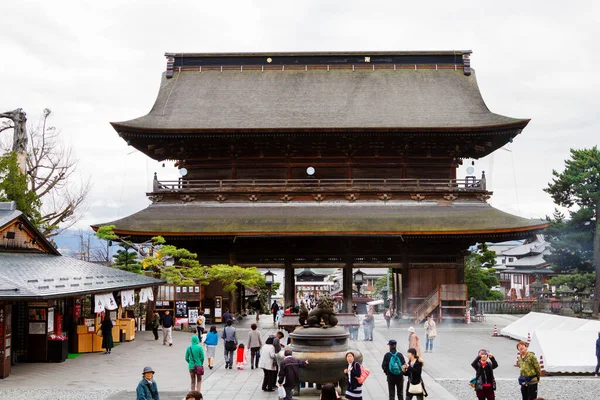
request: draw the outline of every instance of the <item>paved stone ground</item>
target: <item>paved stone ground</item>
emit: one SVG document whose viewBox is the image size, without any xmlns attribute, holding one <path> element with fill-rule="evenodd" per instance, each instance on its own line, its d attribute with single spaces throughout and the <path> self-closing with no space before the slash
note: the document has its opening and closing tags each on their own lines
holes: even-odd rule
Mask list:
<svg viewBox="0 0 600 400">
<path fill-rule="evenodd" d="M 156 379 L 162 399 L 182 399 L 189 387 L 189 376 L 184 358 L 185 350 L 190 343 L 191 333 L 174 332 L 174 345 L 169 347 L 153 340 L 151 332 L 138 332 L 134 341 L 118 345 L 110 356 L 99 353 L 86 354 L 63 363 L 44 363 L 22 364 L 14 366 L 10 377 L 0 381 L 0 399 L 29 399 L 33 398 L 56 399 L 132 399 L 144 365 L 151 365 L 156 371 Z M 501 337 L 491 337 L 495 323 L 499 330 L 519 317 L 500 315 L 488 317 L 486 322 L 467 325 L 446 323 L 439 325 L 433 353 L 425 353 L 424 379 L 429 395 L 428 399 L 474 399 L 475 395 L 467 382 L 475 375 L 470 365 L 479 349 L 486 348 L 496 356 L 499 366 L 495 373 L 498 384 L 498 399 L 518 399 L 517 368 L 513 366 L 516 356 L 516 341 Z M 207 371 L 201 388 L 205 399 L 277 399 L 277 392 L 267 393 L 261 391 L 262 370 L 228 370 L 224 369 L 222 342 L 218 345 L 215 369 Z M 382 317 L 377 315 L 374 342 L 355 341 L 350 343 L 364 354 L 364 365 L 373 372 L 363 387 L 363 398 L 367 400 L 388 398 L 387 383 L 380 367 L 383 356 L 387 350 L 387 340 L 396 339 L 402 352 L 406 351 L 410 321 L 393 321 L 391 329 L 387 329 Z M 600 388 L 600 378 L 585 377 L 547 377 L 541 382 L 539 395 L 547 399 L 597 399 Z M 264 336 L 275 331 L 271 316 L 262 316 L 258 327 Z M 239 339 L 246 341 L 250 325 L 255 318 L 248 318 L 237 325 Z M 318 392 L 313 389 L 303 389 L 298 399 L 318 399 Z M 415 326 L 424 351 L 424 331 L 422 326 Z"/>
</svg>

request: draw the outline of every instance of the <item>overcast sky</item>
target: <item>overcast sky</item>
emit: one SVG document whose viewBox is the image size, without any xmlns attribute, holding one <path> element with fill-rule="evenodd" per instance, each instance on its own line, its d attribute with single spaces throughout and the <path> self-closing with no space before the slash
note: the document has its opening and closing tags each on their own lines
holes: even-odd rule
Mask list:
<svg viewBox="0 0 600 400">
<path fill-rule="evenodd" d="M 532 118 L 530 125 L 507 148 L 474 163 L 478 176 L 484 169 L 494 193 L 490 202 L 499 209 L 526 217 L 543 217 L 555 208 L 549 196 L 542 191 L 551 179 L 551 169 L 562 170 L 570 148 L 589 148 L 600 143 L 599 105 L 600 73 L 600 9 L 598 1 L 514 0 L 497 2 L 453 1 L 280 1 L 226 1 L 222 2 L 154 0 L 134 1 L 13 1 L 0 23 L 0 112 L 23 107 L 31 123 L 36 123 L 45 107 L 53 109 L 51 124 L 61 130 L 64 141 L 71 145 L 80 161 L 81 174 L 92 177 L 93 187 L 87 203 L 89 208 L 79 227 L 123 217 L 146 207 L 153 171 L 163 180 L 177 175 L 171 164 L 164 167 L 126 145 L 108 123 L 144 116 L 154 103 L 162 74 L 166 67 L 164 52 L 253 52 L 332 51 L 473 50 L 472 61 L 484 100 L 493 112 L 516 118 Z M 465 164 L 458 173 L 464 175 Z"/>
</svg>

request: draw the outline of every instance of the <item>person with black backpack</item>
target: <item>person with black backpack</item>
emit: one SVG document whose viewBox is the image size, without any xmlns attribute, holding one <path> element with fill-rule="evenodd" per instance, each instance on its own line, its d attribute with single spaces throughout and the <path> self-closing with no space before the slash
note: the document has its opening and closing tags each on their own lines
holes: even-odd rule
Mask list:
<svg viewBox="0 0 600 400">
<path fill-rule="evenodd" d="M 404 400 L 403 384 L 403 380 L 402 368 L 405 363 L 405 358 L 396 348 L 397 344 L 397 340 L 388 340 L 389 351 L 385 355 L 382 364 L 382 368 L 387 377 L 389 396 L 389 400 L 394 400 L 395 392 L 397 393 L 398 400 Z"/>
</svg>

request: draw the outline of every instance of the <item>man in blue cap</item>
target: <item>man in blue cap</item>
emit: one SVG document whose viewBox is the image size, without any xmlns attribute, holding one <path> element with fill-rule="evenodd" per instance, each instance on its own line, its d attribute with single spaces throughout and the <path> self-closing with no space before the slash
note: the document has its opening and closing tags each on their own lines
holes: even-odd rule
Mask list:
<svg viewBox="0 0 600 400">
<path fill-rule="evenodd" d="M 159 396 L 156 382 L 153 380 L 154 370 L 149 366 L 143 368 L 143 379 L 139 383 L 136 390 L 136 400 L 159 400 Z"/>
<path fill-rule="evenodd" d="M 405 363 L 405 358 L 396 348 L 397 344 L 397 340 L 389 340 L 388 344 L 389 350 L 385 355 L 382 364 L 382 368 L 387 377 L 389 396 L 389 400 L 394 400 L 395 392 L 397 393 L 398 400 L 404 400 L 402 367 Z"/>
</svg>

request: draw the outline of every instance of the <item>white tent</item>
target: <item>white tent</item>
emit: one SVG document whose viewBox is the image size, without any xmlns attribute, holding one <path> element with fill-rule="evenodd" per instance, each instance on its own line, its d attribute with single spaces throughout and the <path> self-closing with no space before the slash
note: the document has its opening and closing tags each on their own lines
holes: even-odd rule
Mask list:
<svg viewBox="0 0 600 400">
<path fill-rule="evenodd" d="M 504 336 L 508 336 L 514 339 L 526 341 L 529 334 L 533 335 L 534 330 L 571 331 L 581 330 L 584 331 L 590 331 L 595 330 L 596 332 L 600 331 L 600 321 L 592 321 L 584 319 L 541 313 L 531 312 L 518 320 L 501 329 L 500 334 Z"/>
<path fill-rule="evenodd" d="M 551 373 L 593 373 L 597 362 L 595 354 L 595 343 L 598 338 L 598 331 L 575 331 L 553 330 L 535 330 L 532 335 L 532 340 L 528 349 L 537 355 L 539 360 L 543 355 L 543 361 L 546 372 Z"/>
<path fill-rule="evenodd" d="M 600 332 L 600 321 L 592 320 L 588 320 L 585 324 L 576 329 L 576 331 L 583 331 Z"/>
<path fill-rule="evenodd" d="M 545 369 L 548 373 L 593 373 L 596 366 L 595 345 L 600 329 L 600 321 L 596 321 L 555 315 L 531 312 L 501 330 L 501 334 L 517 340 L 526 341 L 529 333 L 531 337 L 530 351 L 534 352 L 538 358 L 542 355 Z"/>
<path fill-rule="evenodd" d="M 510 337 L 517 340 L 522 340 L 526 341 L 529 333 L 530 333 L 539 325 L 546 322 L 554 317 L 555 315 L 531 312 L 505 327 L 500 332 L 501 335 Z"/>
</svg>

